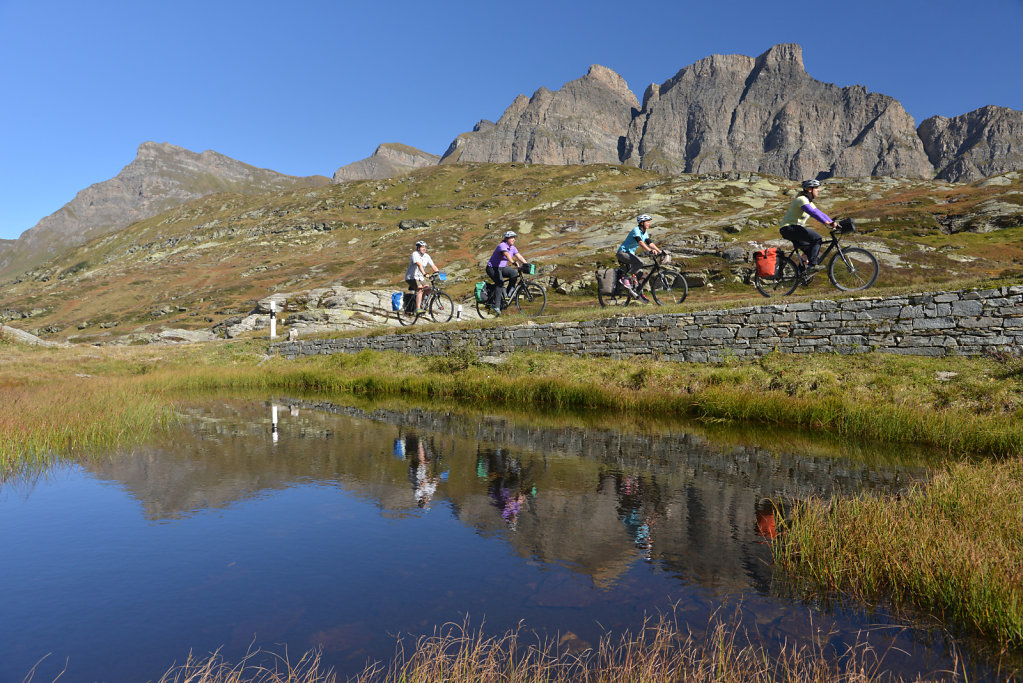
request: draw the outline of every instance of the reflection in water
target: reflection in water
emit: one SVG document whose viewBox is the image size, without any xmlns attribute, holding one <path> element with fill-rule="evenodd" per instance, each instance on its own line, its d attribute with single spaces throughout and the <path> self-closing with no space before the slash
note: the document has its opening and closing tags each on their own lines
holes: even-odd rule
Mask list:
<svg viewBox="0 0 1023 683">
<path fill-rule="evenodd" d="M 418 508 L 429 509 L 433 498 L 436 492 L 440 478 L 439 470 L 440 458 L 434 456 L 433 447 L 427 445 L 424 440 L 413 434 L 405 437 L 401 451 L 403 459 L 407 453 L 412 455 L 408 457 L 409 471 L 409 479 L 412 485 L 414 499 Z"/>
<path fill-rule="evenodd" d="M 810 622 L 805 608 L 773 594 L 769 540 L 777 534 L 775 502 L 785 497 L 897 489 L 925 474 L 919 467 L 766 450 L 763 446 L 716 446 L 703 437 L 667 426 L 652 433 L 534 424 L 487 416 L 405 409 L 362 409 L 288 399 L 264 404 L 229 404 L 191 409 L 175 438 L 85 468 L 88 475 L 40 483 L 32 494 L 0 497 L 0 536 L 7 541 L 0 574 L 25 587 L 5 605 L 11 616 L 0 620 L 0 680 L 20 679 L 43 653 L 72 658 L 71 679 L 154 678 L 186 652 L 227 646 L 229 656 L 248 647 L 287 643 L 293 652 L 320 645 L 329 663 L 345 673 L 360 669 L 367 659 L 389 659 L 397 632 L 429 633 L 435 625 L 471 616 L 497 633 L 522 621 L 551 635 L 569 631 L 594 643 L 603 629 L 636 628 L 652 611 L 674 609 L 697 631 L 725 601 L 738 601 L 766 642 L 801 642 L 822 620 L 839 631 L 833 644 L 852 643 L 864 624 L 861 616 L 842 613 Z M 907 634 L 895 640 L 907 654 L 891 656 L 892 665 L 906 671 L 932 671 L 949 663 L 939 642 Z M 101 640 L 89 625 L 98 615 L 105 620 Z"/>
<path fill-rule="evenodd" d="M 488 494 L 509 529 L 513 531 L 517 529 L 519 516 L 527 502 L 527 489 L 530 496 L 535 496 L 537 491 L 532 472 L 533 465 L 531 461 L 524 466 L 519 458 L 499 447 L 488 449 L 478 448 L 477 459 L 477 478 L 486 481 Z"/>
</svg>

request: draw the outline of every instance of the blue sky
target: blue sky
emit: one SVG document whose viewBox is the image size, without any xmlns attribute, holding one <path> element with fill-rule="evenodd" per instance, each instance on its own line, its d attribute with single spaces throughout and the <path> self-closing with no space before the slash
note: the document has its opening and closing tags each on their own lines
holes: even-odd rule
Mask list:
<svg viewBox="0 0 1023 683">
<path fill-rule="evenodd" d="M 518 93 L 529 95 L 542 85 L 555 90 L 597 62 L 620 73 L 640 99 L 648 83 L 665 81 L 680 69 L 710 54 L 760 54 L 776 43 L 801 43 L 809 75 L 842 86 L 858 84 L 899 99 L 918 123 L 931 115 L 955 116 L 989 104 L 1023 110 L 1023 51 L 1017 46 L 1023 21 L 1023 0 L 992 0 L 977 4 L 936 0 L 795 3 L 650 1 L 637 3 L 521 0 L 517 3 L 293 0 L 289 2 L 194 0 L 160 3 L 143 0 L 0 0 L 0 238 L 12 239 L 72 199 L 79 190 L 112 177 L 134 159 L 138 145 L 148 140 L 167 142 L 198 152 L 211 149 L 249 164 L 295 175 L 331 175 L 338 167 L 368 156 L 380 142 L 402 142 L 436 154 L 482 118 L 497 119 Z"/>
</svg>

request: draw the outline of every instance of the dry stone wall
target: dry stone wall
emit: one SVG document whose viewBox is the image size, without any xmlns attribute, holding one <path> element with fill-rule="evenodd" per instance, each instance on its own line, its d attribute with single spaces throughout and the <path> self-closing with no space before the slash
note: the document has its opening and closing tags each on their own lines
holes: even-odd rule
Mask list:
<svg viewBox="0 0 1023 683">
<path fill-rule="evenodd" d="M 664 360 L 713 363 L 730 357 L 753 358 L 775 351 L 791 353 L 833 352 L 837 353 L 882 352 L 928 356 L 975 355 L 993 352 L 1023 353 L 1023 284 L 994 289 L 953 291 L 889 297 L 861 298 L 765 305 L 732 309 L 670 314 L 647 313 L 576 322 L 536 323 L 482 329 L 446 330 L 376 336 L 285 342 L 274 344 L 271 350 L 289 359 L 309 355 L 358 352 L 365 349 L 390 350 L 419 355 L 443 355 L 453 349 L 475 346 L 493 355 L 528 349 L 620 358 L 652 355 Z"/>
</svg>

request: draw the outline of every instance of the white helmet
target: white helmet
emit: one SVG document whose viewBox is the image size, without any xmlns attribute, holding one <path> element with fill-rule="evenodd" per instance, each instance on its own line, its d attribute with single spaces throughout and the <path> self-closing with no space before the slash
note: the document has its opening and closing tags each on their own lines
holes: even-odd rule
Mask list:
<svg viewBox="0 0 1023 683">
<path fill-rule="evenodd" d="M 415 247 L 417 248 L 422 247 L 426 247 L 427 245 L 426 241 L 420 240 L 415 243 Z"/>
<path fill-rule="evenodd" d="M 640 214 L 637 218 L 637 224 L 640 224 L 646 221 L 651 221 L 652 217 L 648 214 Z"/>
<path fill-rule="evenodd" d="M 517 234 L 513 231 L 508 231 L 504 233 L 503 238 L 504 239 L 512 238 L 517 237 Z"/>
<path fill-rule="evenodd" d="M 821 183 L 815 179 L 809 179 L 811 180 L 806 180 L 801 183 L 802 189 L 808 189 L 820 187 Z"/>
</svg>

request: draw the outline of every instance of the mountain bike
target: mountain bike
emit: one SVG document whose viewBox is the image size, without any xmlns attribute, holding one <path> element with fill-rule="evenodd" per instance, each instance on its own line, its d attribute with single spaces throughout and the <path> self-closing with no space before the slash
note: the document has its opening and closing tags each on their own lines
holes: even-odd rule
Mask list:
<svg viewBox="0 0 1023 683">
<path fill-rule="evenodd" d="M 671 260 L 670 254 L 663 252 L 653 256 L 653 263 L 646 265 L 651 269 L 644 275 L 639 274 L 628 276 L 628 284 L 622 284 L 627 269 L 620 267 L 614 272 L 614 282 L 610 292 L 606 294 L 602 293 L 598 282 L 598 301 L 602 307 L 627 305 L 633 301 L 644 301 L 643 289 L 649 284 L 651 297 L 657 305 L 674 304 L 682 303 L 686 299 L 688 292 L 688 284 L 683 274 L 677 270 L 666 266 Z"/>
<path fill-rule="evenodd" d="M 510 304 L 513 303 L 519 312 L 528 316 L 539 316 L 546 307 L 547 299 L 546 289 L 540 283 L 530 280 L 526 276 L 534 271 L 533 264 L 518 267 L 519 274 L 512 289 L 505 289 L 504 296 L 500 306 L 502 312 L 507 311 Z M 476 301 L 477 314 L 484 319 L 495 317 L 498 313 L 489 303 L 489 295 L 482 301 Z M 489 283 L 487 288 L 488 294 L 495 285 Z"/>
<path fill-rule="evenodd" d="M 435 273 L 429 276 L 430 284 L 423 296 L 421 313 L 416 311 L 415 302 L 415 292 L 408 292 L 404 294 L 402 304 L 397 312 L 397 317 L 400 324 L 404 326 L 415 324 L 421 316 L 429 315 L 433 322 L 443 323 L 452 319 L 454 309 L 454 305 L 450 296 L 442 291 L 448 276 L 444 273 Z"/>
<path fill-rule="evenodd" d="M 820 256 L 819 263 L 823 263 L 830 252 L 835 251 L 826 268 L 829 280 L 833 286 L 842 291 L 856 291 L 869 288 L 875 283 L 879 273 L 879 260 L 868 250 L 858 247 L 842 247 L 838 236 L 855 232 L 855 225 L 853 219 L 844 219 L 839 222 L 839 228 L 830 231 L 831 240 Z M 803 262 L 803 257 L 779 254 L 775 276 L 761 276 L 754 270 L 753 284 L 764 297 L 791 295 L 799 285 L 809 286 L 822 266 L 807 267 Z M 790 253 L 799 254 L 798 249 Z"/>
</svg>

